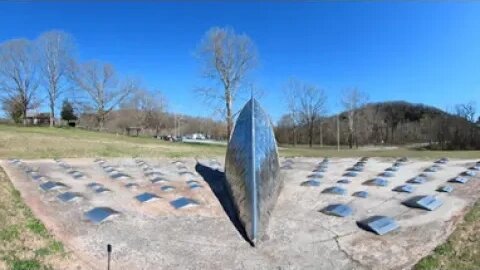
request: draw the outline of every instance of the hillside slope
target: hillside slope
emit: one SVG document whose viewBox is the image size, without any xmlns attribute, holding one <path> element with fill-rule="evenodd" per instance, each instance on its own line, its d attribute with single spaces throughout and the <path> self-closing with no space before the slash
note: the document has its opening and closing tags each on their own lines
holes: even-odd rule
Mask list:
<svg viewBox="0 0 480 270">
<path fill-rule="evenodd" d="M 348 112 L 343 112 L 338 115 L 340 124 L 340 138 L 342 144 L 352 145 L 385 144 L 393 145 L 397 144 L 428 143 L 430 147 L 444 149 L 480 149 L 480 129 L 477 124 L 468 121 L 464 118 L 451 114 L 434 107 L 422 104 L 416 104 L 403 101 L 392 101 L 388 102 L 369 103 L 355 111 L 353 132 L 350 132 Z M 337 114 L 322 119 L 322 124 L 317 124 L 314 143 L 336 144 L 337 138 Z M 288 117 L 283 117 L 277 128 L 277 137 L 281 143 L 292 143 L 293 139 L 291 133 L 293 127 L 289 124 Z M 298 143 L 305 143 L 307 135 L 305 127 L 300 123 L 298 130 Z"/>
</svg>

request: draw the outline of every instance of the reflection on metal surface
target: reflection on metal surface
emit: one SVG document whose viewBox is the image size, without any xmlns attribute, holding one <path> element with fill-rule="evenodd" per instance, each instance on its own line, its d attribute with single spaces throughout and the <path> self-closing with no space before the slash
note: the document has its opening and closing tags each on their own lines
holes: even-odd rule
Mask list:
<svg viewBox="0 0 480 270">
<path fill-rule="evenodd" d="M 170 202 L 170 205 L 176 209 L 180 209 L 190 207 L 198 206 L 199 204 L 198 202 L 192 199 L 184 197 L 181 197 Z"/>
<path fill-rule="evenodd" d="M 423 209 L 430 211 L 432 211 L 436 209 L 442 205 L 443 203 L 440 199 L 435 196 L 415 196 L 403 202 L 403 204 L 409 207 L 411 207 Z"/>
<path fill-rule="evenodd" d="M 125 187 L 130 189 L 134 189 L 138 188 L 139 185 L 136 183 L 129 183 L 125 184 Z"/>
<path fill-rule="evenodd" d="M 76 179 L 83 178 L 86 176 L 81 172 L 76 170 L 71 170 L 67 172 L 71 175 L 72 175 L 72 177 Z"/>
<path fill-rule="evenodd" d="M 82 199 L 82 197 L 79 193 L 73 192 L 65 192 L 57 196 L 58 199 L 63 202 L 71 202 L 76 201 Z"/>
<path fill-rule="evenodd" d="M 357 172 L 351 171 L 347 171 L 347 172 L 343 174 L 343 176 L 348 177 L 355 177 L 359 174 Z"/>
<path fill-rule="evenodd" d="M 455 177 L 449 180 L 448 182 L 454 183 L 458 183 L 463 184 L 467 183 L 469 179 L 465 177 L 464 177 L 459 176 Z"/>
<path fill-rule="evenodd" d="M 145 172 L 144 175 L 147 177 L 159 177 L 163 176 L 163 173 L 158 171 L 147 171 L 149 172 Z"/>
<path fill-rule="evenodd" d="M 321 182 L 317 180 L 308 180 L 303 182 L 299 185 L 303 186 L 307 186 L 314 187 L 320 186 Z"/>
<path fill-rule="evenodd" d="M 184 176 L 185 175 L 194 176 L 196 175 L 192 172 L 188 171 L 181 171 L 180 170 L 179 175 Z"/>
<path fill-rule="evenodd" d="M 232 198 L 235 203 L 239 217 L 245 228 L 248 238 L 254 243 L 262 238 L 266 231 L 271 213 L 274 207 L 283 184 L 279 174 L 280 168 L 279 164 L 277 146 L 270 120 L 257 101 L 252 98 L 244 107 L 239 115 L 228 145 L 225 164 L 226 179 L 229 186 Z"/>
<path fill-rule="evenodd" d="M 59 182 L 48 181 L 40 185 L 40 188 L 44 191 L 50 191 L 52 190 L 65 189 L 69 187 L 60 182 Z"/>
<path fill-rule="evenodd" d="M 439 192 L 444 192 L 449 193 L 453 191 L 453 187 L 448 185 L 445 185 L 440 187 L 436 190 Z"/>
<path fill-rule="evenodd" d="M 162 186 L 161 189 L 162 191 L 169 192 L 175 190 L 175 187 L 168 185 L 164 186 Z"/>
<path fill-rule="evenodd" d="M 401 185 L 394 188 L 393 191 L 399 192 L 412 193 L 415 189 L 415 187 L 411 185 L 407 184 L 403 185 Z"/>
<path fill-rule="evenodd" d="M 192 190 L 199 189 L 199 188 L 203 188 L 202 185 L 194 184 L 190 185 L 189 184 L 189 188 Z"/>
<path fill-rule="evenodd" d="M 202 186 L 198 181 L 194 180 L 190 180 L 186 182 L 190 189 L 193 190 L 198 188 L 202 188 Z"/>
<path fill-rule="evenodd" d="M 85 218 L 92 222 L 94 224 L 99 224 L 110 218 L 119 214 L 119 212 L 110 208 L 106 207 L 97 207 L 92 209 L 84 214 Z"/>
<path fill-rule="evenodd" d="M 398 166 L 393 166 L 388 168 L 384 171 L 388 171 L 395 172 L 399 170 Z"/>
<path fill-rule="evenodd" d="M 363 172 L 364 170 L 364 166 L 362 165 L 356 165 L 352 167 L 347 169 L 347 171 L 358 172 Z"/>
<path fill-rule="evenodd" d="M 417 176 L 407 181 L 407 183 L 414 184 L 422 184 L 426 182 L 426 178 L 425 177 Z"/>
<path fill-rule="evenodd" d="M 440 159 L 436 161 L 435 162 L 435 163 L 440 164 L 446 164 L 448 162 L 448 158 L 445 157 Z"/>
<path fill-rule="evenodd" d="M 436 172 L 439 170 L 437 169 L 439 168 L 435 167 L 432 166 L 427 168 L 423 171 L 426 172 Z"/>
<path fill-rule="evenodd" d="M 476 174 L 476 172 L 472 170 L 468 170 L 464 172 L 463 171 L 462 175 L 467 176 L 474 177 Z"/>
<path fill-rule="evenodd" d="M 135 199 L 139 201 L 140 203 L 144 203 L 154 201 L 159 199 L 159 197 L 155 194 L 147 192 L 146 192 L 139 195 L 135 196 Z"/>
<path fill-rule="evenodd" d="M 347 184 L 351 183 L 351 180 L 347 179 L 348 178 L 344 178 L 337 181 L 337 183 L 343 184 Z"/>
<path fill-rule="evenodd" d="M 395 220 L 392 218 L 385 216 L 373 216 L 361 221 L 357 221 L 357 225 L 361 228 L 375 233 L 379 235 L 383 235 L 396 229 L 399 227 Z"/>
<path fill-rule="evenodd" d="M 352 210 L 348 205 L 342 204 L 331 204 L 320 211 L 326 214 L 339 217 L 345 217 L 351 215 L 353 211 Z"/>
<path fill-rule="evenodd" d="M 122 172 L 112 172 L 111 174 L 110 172 L 110 177 L 115 180 L 119 179 L 123 179 L 130 178 L 130 176 L 129 175 Z"/>
<path fill-rule="evenodd" d="M 388 185 L 389 183 L 389 181 L 385 179 L 376 177 L 378 178 L 376 178 L 373 179 L 365 181 L 363 184 L 366 185 L 377 186 L 381 186 L 383 187 Z"/>
<path fill-rule="evenodd" d="M 152 184 L 158 184 L 168 182 L 169 180 L 163 177 L 155 177 L 150 180 Z"/>
<path fill-rule="evenodd" d="M 367 198 L 368 196 L 368 192 L 366 191 L 360 191 L 353 193 L 352 196 L 362 198 Z"/>
<path fill-rule="evenodd" d="M 389 171 L 385 171 L 381 173 L 380 172 L 379 176 L 384 177 L 394 177 L 395 175 L 393 172 Z"/>
<path fill-rule="evenodd" d="M 111 192 L 111 190 L 102 186 L 103 187 L 97 187 L 99 188 L 95 189 L 95 193 L 102 194 Z"/>
<path fill-rule="evenodd" d="M 327 169 L 326 167 L 320 167 L 315 169 L 311 172 L 318 173 L 324 173 L 328 170 Z"/>
<path fill-rule="evenodd" d="M 480 171 L 480 165 L 475 165 L 477 166 L 473 166 L 469 168 L 470 170 L 475 171 Z"/>
<path fill-rule="evenodd" d="M 37 181 L 41 180 L 45 180 L 48 178 L 43 175 L 37 172 L 32 172 L 28 175 L 30 175 L 31 179 Z"/>
<path fill-rule="evenodd" d="M 103 187 L 103 185 L 95 182 L 93 182 L 88 184 L 87 183 L 87 187 L 93 190 L 97 190 L 99 188 Z"/>
<path fill-rule="evenodd" d="M 333 186 L 335 187 L 330 187 L 323 190 L 322 193 L 338 195 L 346 195 L 347 192 L 346 189 L 342 188 L 343 187 Z"/>
</svg>

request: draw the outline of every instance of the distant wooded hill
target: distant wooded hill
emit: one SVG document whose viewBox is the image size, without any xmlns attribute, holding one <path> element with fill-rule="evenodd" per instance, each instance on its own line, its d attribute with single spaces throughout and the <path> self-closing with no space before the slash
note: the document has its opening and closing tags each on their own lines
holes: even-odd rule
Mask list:
<svg viewBox="0 0 480 270">
<path fill-rule="evenodd" d="M 448 113 L 437 108 L 421 104 L 415 104 L 402 101 L 369 103 L 356 110 L 353 114 L 353 132 L 349 130 L 350 112 L 343 112 L 338 115 L 323 118 L 316 123 L 315 130 L 314 143 L 333 145 L 337 143 L 337 116 L 339 123 L 340 144 L 354 147 L 364 145 L 390 145 L 420 143 L 424 144 L 431 148 L 446 149 L 480 149 L 480 121 L 474 122 L 473 118 L 476 113 L 457 107 L 457 114 Z M 280 120 L 276 129 L 277 140 L 281 143 L 294 144 L 294 137 L 296 137 L 296 143 L 306 144 L 308 140 L 308 134 L 305 124 L 299 122 L 295 123 L 290 115 L 285 115 Z"/>
</svg>

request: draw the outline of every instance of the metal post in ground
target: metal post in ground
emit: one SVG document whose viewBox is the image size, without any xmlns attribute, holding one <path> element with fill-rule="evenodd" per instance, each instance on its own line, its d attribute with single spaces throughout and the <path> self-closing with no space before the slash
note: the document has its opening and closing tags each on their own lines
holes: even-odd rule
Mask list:
<svg viewBox="0 0 480 270">
<path fill-rule="evenodd" d="M 107 247 L 107 251 L 108 255 L 107 253 L 108 258 L 107 265 L 107 270 L 110 270 L 110 264 L 111 256 L 112 248 L 111 244 L 108 244 Z"/>
</svg>

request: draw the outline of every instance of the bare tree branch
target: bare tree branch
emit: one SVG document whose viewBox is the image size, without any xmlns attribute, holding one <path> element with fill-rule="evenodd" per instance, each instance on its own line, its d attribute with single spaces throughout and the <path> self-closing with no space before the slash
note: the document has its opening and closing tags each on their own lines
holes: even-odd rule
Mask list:
<svg viewBox="0 0 480 270">
<path fill-rule="evenodd" d="M 138 89 L 138 85 L 135 81 L 127 79 L 122 81 L 119 80 L 115 71 L 112 65 L 96 61 L 92 61 L 82 64 L 73 66 L 71 75 L 78 88 L 84 91 L 90 99 L 89 105 L 91 106 L 95 113 L 100 130 L 104 128 L 105 121 L 109 113 L 121 103 L 126 98 L 136 90 Z"/>
<path fill-rule="evenodd" d="M 50 112 L 50 126 L 54 126 L 55 114 L 55 110 L 57 105 L 57 101 L 61 94 L 65 91 L 68 86 L 66 85 L 67 69 L 69 64 L 73 59 L 72 53 L 74 49 L 73 38 L 67 33 L 60 31 L 49 31 L 41 35 L 36 42 L 39 53 L 40 67 L 40 74 L 42 83 L 47 90 Z"/>
<path fill-rule="evenodd" d="M 476 105 L 475 102 L 471 101 L 471 102 L 463 104 L 457 104 L 455 107 L 456 112 L 457 116 L 461 117 L 470 122 L 473 123 L 475 122 L 476 109 Z"/>
<path fill-rule="evenodd" d="M 225 106 L 227 126 L 227 134 L 230 135 L 233 125 L 233 117 L 232 106 L 241 83 L 244 81 L 247 74 L 256 65 L 256 51 L 253 43 L 247 35 L 243 34 L 237 34 L 230 28 L 224 28 L 214 27 L 207 31 L 197 49 L 197 54 L 199 59 L 203 65 L 202 69 L 204 77 L 220 83 L 222 90 L 211 88 L 205 88 L 197 89 L 197 93 L 203 96 L 208 103 L 212 100 L 218 100 Z"/>
<path fill-rule="evenodd" d="M 16 101 L 16 106 L 22 113 L 23 123 L 26 124 L 27 112 L 28 110 L 33 108 L 36 98 L 36 91 L 38 87 L 38 81 L 36 69 L 36 64 L 37 60 L 33 48 L 32 44 L 29 40 L 23 39 L 15 39 L 0 44 L 0 93 L 5 101 Z"/>
<path fill-rule="evenodd" d="M 368 99 L 365 93 L 362 92 L 356 88 L 353 88 L 345 90 L 341 98 L 341 102 L 347 114 L 349 135 L 348 137 L 349 147 L 352 148 L 354 143 L 358 146 L 357 136 L 356 131 L 356 126 L 355 126 L 357 114 L 358 109 L 364 105 Z"/>
<path fill-rule="evenodd" d="M 284 94 L 291 120 L 293 123 L 293 140 L 296 145 L 296 127 L 299 125 L 306 125 L 308 129 L 309 146 L 312 147 L 314 134 L 315 125 L 318 124 L 319 119 L 326 113 L 326 102 L 327 98 L 323 90 L 314 85 L 310 85 L 295 79 L 290 79 L 285 88 L 284 89 Z"/>
</svg>

